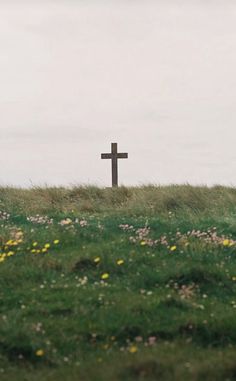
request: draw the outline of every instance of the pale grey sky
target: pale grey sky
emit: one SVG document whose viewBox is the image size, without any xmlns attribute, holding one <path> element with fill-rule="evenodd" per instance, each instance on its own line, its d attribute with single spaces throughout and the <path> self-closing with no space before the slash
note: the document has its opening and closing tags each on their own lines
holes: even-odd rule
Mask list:
<svg viewBox="0 0 236 381">
<path fill-rule="evenodd" d="M 58 184 L 92 183 L 105 186 L 110 184 L 110 163 L 100 159 L 100 153 L 109 151 L 111 141 L 118 142 L 120 151 L 129 151 L 129 159 L 119 162 L 120 181 L 126 185 L 153 183 L 231 184 L 236 185 L 236 21 L 236 5 L 234 1 L 128 0 L 77 0 L 36 0 L 26 1 L 0 0 L 0 184 L 29 186 L 33 184 Z"/>
</svg>

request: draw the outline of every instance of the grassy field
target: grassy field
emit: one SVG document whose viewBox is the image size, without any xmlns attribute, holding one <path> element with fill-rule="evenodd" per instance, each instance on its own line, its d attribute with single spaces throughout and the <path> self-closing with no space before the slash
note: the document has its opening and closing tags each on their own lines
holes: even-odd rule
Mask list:
<svg viewBox="0 0 236 381">
<path fill-rule="evenodd" d="M 0 188 L 0 381 L 116 381 L 147 380 L 151 381 L 194 380 L 230 381 L 236 379 L 236 189 L 220 187 L 193 187 L 187 185 L 183 186 L 100 189 L 95 187 L 13 189 Z"/>
</svg>

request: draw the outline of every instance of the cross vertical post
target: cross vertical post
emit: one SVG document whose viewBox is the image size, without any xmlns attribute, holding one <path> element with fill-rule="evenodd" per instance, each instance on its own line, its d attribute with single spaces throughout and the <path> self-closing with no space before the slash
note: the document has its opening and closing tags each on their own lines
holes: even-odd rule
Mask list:
<svg viewBox="0 0 236 381">
<path fill-rule="evenodd" d="M 118 168 L 117 151 L 117 143 L 111 143 L 112 161 L 112 187 L 114 187 L 118 186 Z"/>
<path fill-rule="evenodd" d="M 107 153 L 101 154 L 101 159 L 111 159 L 112 161 L 112 187 L 117 187 L 118 185 L 118 159 L 127 159 L 128 157 L 128 153 L 118 153 L 117 144 L 118 143 L 111 143 L 111 153 Z"/>
</svg>

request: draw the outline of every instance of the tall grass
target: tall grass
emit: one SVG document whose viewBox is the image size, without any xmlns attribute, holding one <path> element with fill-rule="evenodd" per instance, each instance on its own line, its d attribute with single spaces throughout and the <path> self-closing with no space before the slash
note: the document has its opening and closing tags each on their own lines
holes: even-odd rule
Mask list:
<svg viewBox="0 0 236 381">
<path fill-rule="evenodd" d="M 165 213 L 169 211 L 176 212 L 180 210 L 195 212 L 209 212 L 215 214 L 234 213 L 236 208 L 236 189 L 222 186 L 215 186 L 211 188 L 204 186 L 195 187 L 188 185 L 150 186 L 139 187 L 101 188 L 93 186 L 74 186 L 73 188 L 53 187 L 35 187 L 28 189 L 5 187 L 0 188 L 0 205 L 5 208 L 12 211 L 29 213 L 60 212 L 95 212 L 97 213 L 109 211 L 114 211 L 129 212 L 133 214 L 139 214 L 148 212 L 153 213 Z"/>
</svg>

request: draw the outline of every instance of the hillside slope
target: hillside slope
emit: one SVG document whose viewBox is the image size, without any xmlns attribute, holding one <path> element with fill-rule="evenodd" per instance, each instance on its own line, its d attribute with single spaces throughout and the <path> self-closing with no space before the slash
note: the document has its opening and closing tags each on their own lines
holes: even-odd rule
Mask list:
<svg viewBox="0 0 236 381">
<path fill-rule="evenodd" d="M 165 380 L 234 380 L 236 373 L 235 359 L 236 351 L 236 189 L 221 187 L 210 188 L 183 186 L 102 189 L 92 187 L 56 188 L 35 188 L 30 190 L 7 188 L 0 188 L 0 376 L 2 381 L 77 380 L 88 381 Z"/>
</svg>

